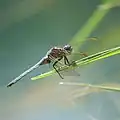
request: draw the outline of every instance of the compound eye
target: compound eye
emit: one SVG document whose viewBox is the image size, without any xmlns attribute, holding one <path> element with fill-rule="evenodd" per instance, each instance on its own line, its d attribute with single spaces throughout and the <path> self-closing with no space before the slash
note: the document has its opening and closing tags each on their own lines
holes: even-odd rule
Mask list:
<svg viewBox="0 0 120 120">
<path fill-rule="evenodd" d="M 71 46 L 69 45 L 65 45 L 64 48 L 66 50 L 70 50 Z"/>
<path fill-rule="evenodd" d="M 68 53 L 71 53 L 73 48 L 69 45 L 65 45 L 64 48 Z"/>
</svg>

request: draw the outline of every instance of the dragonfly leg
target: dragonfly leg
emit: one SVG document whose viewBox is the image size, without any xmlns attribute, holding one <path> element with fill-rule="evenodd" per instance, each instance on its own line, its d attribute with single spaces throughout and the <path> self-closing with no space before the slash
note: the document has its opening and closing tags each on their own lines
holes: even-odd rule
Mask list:
<svg viewBox="0 0 120 120">
<path fill-rule="evenodd" d="M 64 57 L 59 58 L 57 61 L 54 62 L 53 67 L 58 74 L 62 79 L 64 79 L 60 73 L 55 66 L 56 66 L 56 64 Z"/>
<path fill-rule="evenodd" d="M 65 65 L 72 66 L 76 66 L 76 65 L 75 61 L 72 61 L 71 64 L 66 56 L 64 56 L 64 61 Z M 80 74 L 76 71 L 74 69 L 73 73 L 74 72 L 78 75 L 76 76 L 80 76 Z"/>
<path fill-rule="evenodd" d="M 65 65 L 69 65 L 67 66 L 73 65 L 71 66 L 76 66 L 76 65 L 75 61 L 72 61 L 71 64 L 66 56 L 64 56 L 64 61 Z"/>
<path fill-rule="evenodd" d="M 71 65 L 67 57 L 65 55 L 64 57 L 64 61 L 65 65 L 71 66 L 69 65 Z"/>
</svg>

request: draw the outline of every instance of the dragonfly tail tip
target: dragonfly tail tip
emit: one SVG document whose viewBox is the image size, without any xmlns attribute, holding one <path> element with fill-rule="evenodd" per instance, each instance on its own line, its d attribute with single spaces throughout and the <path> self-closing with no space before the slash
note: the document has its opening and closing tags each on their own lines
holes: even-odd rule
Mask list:
<svg viewBox="0 0 120 120">
<path fill-rule="evenodd" d="M 8 87 L 11 87 L 14 83 L 10 83 L 6 86 Z"/>
</svg>

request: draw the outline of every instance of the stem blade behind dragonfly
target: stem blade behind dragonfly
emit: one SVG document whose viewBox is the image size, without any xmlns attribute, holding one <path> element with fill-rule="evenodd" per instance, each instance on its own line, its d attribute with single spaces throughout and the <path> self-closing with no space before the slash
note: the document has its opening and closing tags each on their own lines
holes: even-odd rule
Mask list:
<svg viewBox="0 0 120 120">
<path fill-rule="evenodd" d="M 63 85 L 76 86 L 87 87 L 92 88 L 96 88 L 109 91 L 120 92 L 120 87 L 115 87 L 107 85 L 95 85 L 87 83 L 82 83 L 68 82 L 61 82 L 58 84 Z"/>
<path fill-rule="evenodd" d="M 19 81 L 25 76 L 32 71 L 37 68 L 41 65 L 43 64 L 44 60 L 44 58 L 42 59 L 36 64 L 21 74 L 13 80 L 7 85 L 7 87 L 11 87 L 11 86 Z"/>
</svg>

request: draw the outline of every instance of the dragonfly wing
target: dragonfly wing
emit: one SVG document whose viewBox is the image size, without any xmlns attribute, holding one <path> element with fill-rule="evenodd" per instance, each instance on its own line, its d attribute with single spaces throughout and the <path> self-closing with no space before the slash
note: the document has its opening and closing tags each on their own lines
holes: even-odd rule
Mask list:
<svg viewBox="0 0 120 120">
<path fill-rule="evenodd" d="M 80 75 L 81 74 L 77 71 L 72 69 L 73 70 L 68 70 L 60 71 L 60 73 L 64 76 L 74 76 L 79 77 Z"/>
<path fill-rule="evenodd" d="M 57 70 L 59 71 L 61 75 L 66 76 L 80 76 L 79 72 L 76 72 L 78 71 L 71 69 L 73 70 L 67 70 L 69 69 L 62 71 Z M 59 68 L 63 66 L 67 66 L 61 61 L 57 61 L 59 62 L 55 65 Z M 50 56 L 52 60 L 53 63 L 58 60 L 52 56 Z"/>
<path fill-rule="evenodd" d="M 83 57 L 87 57 L 88 56 L 87 53 L 81 52 L 75 52 L 71 53 L 72 56 L 76 56 Z"/>
<path fill-rule="evenodd" d="M 16 83 L 29 73 L 35 69 L 37 68 L 44 63 L 45 64 L 47 64 L 45 60 L 47 59 L 44 58 L 42 59 L 36 64 L 21 74 L 13 80 L 7 85 L 7 87 L 11 87 L 12 85 Z"/>
</svg>

